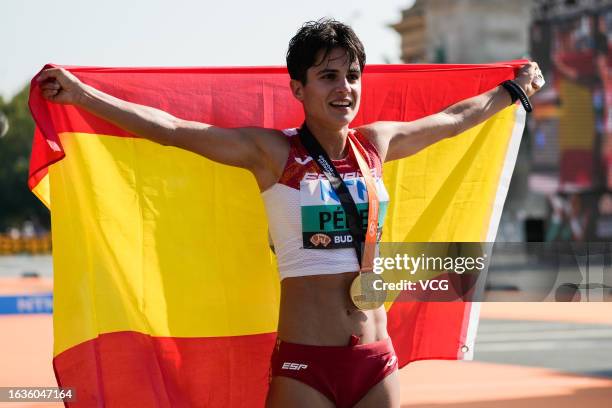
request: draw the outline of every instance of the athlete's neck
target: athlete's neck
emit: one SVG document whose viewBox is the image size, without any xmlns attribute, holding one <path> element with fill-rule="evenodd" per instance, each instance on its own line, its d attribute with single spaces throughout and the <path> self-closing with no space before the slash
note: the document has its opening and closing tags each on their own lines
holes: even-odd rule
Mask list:
<svg viewBox="0 0 612 408">
<path fill-rule="evenodd" d="M 341 128 L 331 128 L 316 122 L 306 119 L 306 124 L 313 135 L 318 141 L 328 155 L 330 159 L 335 160 L 343 159 L 347 156 L 348 152 L 346 143 L 349 129 L 348 125 Z"/>
</svg>

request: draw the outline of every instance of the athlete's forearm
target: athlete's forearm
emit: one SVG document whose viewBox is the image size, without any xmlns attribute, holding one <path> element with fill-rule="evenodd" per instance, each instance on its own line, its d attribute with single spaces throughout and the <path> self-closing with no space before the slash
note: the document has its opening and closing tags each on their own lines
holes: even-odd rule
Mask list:
<svg viewBox="0 0 612 408">
<path fill-rule="evenodd" d="M 172 144 L 172 135 L 177 126 L 179 119 L 165 112 L 158 109 L 125 101 L 105 93 L 85 84 L 81 84 L 83 90 L 75 104 L 89 112 L 135 135 L 164 145 L 168 145 Z"/>
<path fill-rule="evenodd" d="M 512 99 L 509 92 L 501 85 L 484 93 L 462 101 L 446 109 L 444 113 L 450 116 L 454 124 L 453 135 L 460 134 L 468 129 L 485 121 L 495 114 L 511 104 Z M 520 87 L 527 97 L 531 96 L 541 88 L 544 84 L 544 80 L 538 65 L 532 61 L 520 68 L 514 80 L 515 84 Z"/>
<path fill-rule="evenodd" d="M 83 83 L 74 75 L 63 68 L 50 68 L 42 71 L 37 78 L 43 98 L 55 103 L 75 105 L 135 135 L 161 144 L 174 146 L 194 152 L 216 162 L 246 168 L 254 171 L 266 165 L 268 158 L 265 142 L 277 136 L 274 132 L 256 128 L 244 128 L 226 129 L 199 122 L 180 119 L 158 109 L 129 102 L 112 96 Z"/>
<path fill-rule="evenodd" d="M 452 133 L 457 135 L 485 121 L 497 113 L 511 104 L 511 97 L 508 91 L 501 86 L 499 86 L 481 94 L 461 101 L 447 108 L 444 112 L 454 118 L 456 127 Z"/>
<path fill-rule="evenodd" d="M 501 86 L 482 94 L 459 102 L 440 112 L 411 122 L 377 122 L 372 126 L 376 134 L 385 135 L 388 139 L 387 145 L 380 143 L 379 151 L 381 151 L 385 161 L 390 161 L 410 156 L 441 140 L 455 136 L 486 120 L 504 108 L 510 105 L 511 98 L 506 90 Z"/>
</svg>

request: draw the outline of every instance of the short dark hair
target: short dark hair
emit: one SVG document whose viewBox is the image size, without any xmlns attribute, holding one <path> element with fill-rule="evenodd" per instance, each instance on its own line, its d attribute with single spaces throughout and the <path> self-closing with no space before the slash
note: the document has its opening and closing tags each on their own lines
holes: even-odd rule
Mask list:
<svg viewBox="0 0 612 408">
<path fill-rule="evenodd" d="M 307 76 L 306 74 L 308 69 L 316 64 L 317 55 L 322 49 L 324 52 L 322 60 L 324 60 L 334 48 L 340 48 L 346 51 L 350 63 L 357 60 L 360 66 L 360 71 L 363 71 L 365 65 L 366 57 L 363 45 L 351 27 L 333 19 L 327 18 L 323 18 L 316 21 L 309 21 L 303 24 L 294 37 L 290 40 L 286 58 L 287 66 L 291 79 L 298 80 L 306 85 Z"/>
</svg>

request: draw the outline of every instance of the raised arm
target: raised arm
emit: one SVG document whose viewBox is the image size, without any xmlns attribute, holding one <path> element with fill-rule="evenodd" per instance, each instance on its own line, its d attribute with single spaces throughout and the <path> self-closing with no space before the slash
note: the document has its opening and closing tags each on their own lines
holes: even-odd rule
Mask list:
<svg viewBox="0 0 612 408">
<path fill-rule="evenodd" d="M 376 122 L 359 129 L 376 144 L 384 161 L 390 161 L 400 159 L 412 155 L 433 144 L 443 139 L 457 135 L 481 123 L 511 104 L 510 94 L 501 85 L 482 94 L 466 99 L 455 104 L 438 113 L 410 122 Z M 529 97 L 539 90 L 533 83 L 537 74 L 540 72 L 537 64 L 532 62 L 522 67 L 515 80 Z"/>
<path fill-rule="evenodd" d="M 258 128 L 222 128 L 202 123 L 180 119 L 158 109 L 125 101 L 112 96 L 83 83 L 68 71 L 62 68 L 52 68 L 42 72 L 38 78 L 44 98 L 52 102 L 75 105 L 137 136 L 165 145 L 174 146 L 194 152 L 220 163 L 245 168 L 253 171 L 260 183 L 260 176 L 275 158 L 274 149 L 282 148 L 282 138 L 277 130 Z"/>
</svg>

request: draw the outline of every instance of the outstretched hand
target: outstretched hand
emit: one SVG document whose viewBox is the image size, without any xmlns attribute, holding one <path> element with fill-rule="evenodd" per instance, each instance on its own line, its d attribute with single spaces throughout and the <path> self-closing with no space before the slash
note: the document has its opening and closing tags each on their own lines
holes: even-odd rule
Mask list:
<svg viewBox="0 0 612 408">
<path fill-rule="evenodd" d="M 530 62 L 523 66 L 518 72 L 516 76 L 515 81 L 525 92 L 529 97 L 539 91 L 544 84 L 544 79 L 541 70 L 536 62 Z"/>
<path fill-rule="evenodd" d="M 64 68 L 50 68 L 41 72 L 37 79 L 40 84 L 41 93 L 45 99 L 55 103 L 66 104 L 77 104 L 84 93 L 83 84 L 78 78 Z"/>
</svg>

